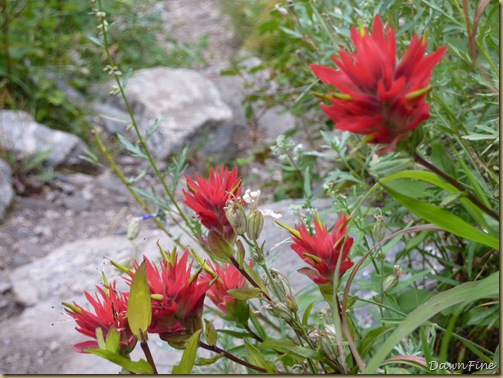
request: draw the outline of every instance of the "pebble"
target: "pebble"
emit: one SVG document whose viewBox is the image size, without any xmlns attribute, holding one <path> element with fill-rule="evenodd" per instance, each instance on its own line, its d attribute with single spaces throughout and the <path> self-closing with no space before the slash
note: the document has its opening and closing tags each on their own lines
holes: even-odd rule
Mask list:
<svg viewBox="0 0 503 378">
<path fill-rule="evenodd" d="M 5 272 L 0 271 L 0 294 L 2 294 L 6 292 L 10 289 L 11 289 L 12 285 L 9 275 Z"/>
<path fill-rule="evenodd" d="M 63 200 L 64 205 L 68 210 L 72 210 L 76 212 L 79 212 L 87 210 L 90 208 L 90 201 L 80 195 L 74 195 L 76 196 L 66 197 Z"/>
</svg>

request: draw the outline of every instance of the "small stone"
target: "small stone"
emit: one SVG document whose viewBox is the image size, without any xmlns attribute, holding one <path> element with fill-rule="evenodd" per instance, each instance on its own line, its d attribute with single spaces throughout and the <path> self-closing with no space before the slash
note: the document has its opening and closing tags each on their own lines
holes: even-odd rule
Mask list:
<svg viewBox="0 0 503 378">
<path fill-rule="evenodd" d="M 80 212 L 83 211 L 88 210 L 90 206 L 90 202 L 82 196 L 80 195 L 74 195 L 76 196 L 66 197 L 63 200 L 64 205 L 68 210 L 72 210 L 76 212 Z"/>
<path fill-rule="evenodd" d="M 0 294 L 2 294 L 8 291 L 12 286 L 12 284 L 10 278 L 6 272 L 0 271 Z"/>
</svg>

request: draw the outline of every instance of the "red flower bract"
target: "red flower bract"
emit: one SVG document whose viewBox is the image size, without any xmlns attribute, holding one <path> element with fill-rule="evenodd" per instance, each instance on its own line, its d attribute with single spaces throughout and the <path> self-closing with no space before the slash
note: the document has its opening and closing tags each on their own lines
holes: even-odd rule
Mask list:
<svg viewBox="0 0 503 378">
<path fill-rule="evenodd" d="M 318 219 L 315 223 L 315 235 L 310 235 L 304 223 L 300 226 L 295 226 L 296 233 L 291 231 L 293 243 L 291 247 L 303 260 L 314 268 L 302 268 L 297 271 L 306 275 L 318 285 L 328 284 L 333 282 L 338 260 L 340 257 L 339 278 L 354 265 L 349 256 L 349 252 L 353 244 L 353 238 L 347 236 L 347 220 L 346 216 L 342 216 L 336 223 L 331 234 Z"/>
<path fill-rule="evenodd" d="M 207 295 L 218 308 L 225 314 L 236 300 L 237 299 L 227 294 L 227 291 L 231 289 L 236 289 L 243 288 L 246 283 L 245 277 L 231 264 L 226 264 L 221 268 L 220 266 L 209 263 L 209 264 L 213 271 L 217 274 L 218 278 L 210 287 L 207 293 Z M 213 277 L 207 272 L 204 272 L 204 278 L 209 281 L 213 281 Z"/>
<path fill-rule="evenodd" d="M 362 32 L 352 27 L 351 36 L 357 52 L 352 53 L 342 50 L 339 53 L 340 58 L 332 57 L 339 70 L 315 64 L 310 65 L 314 73 L 321 81 L 334 86 L 342 93 L 330 93 L 323 97 L 331 100 L 331 105 L 322 104 L 322 108 L 335 123 L 335 128 L 369 136 L 369 142 L 390 145 L 380 152 L 391 152 L 400 140 L 406 138 L 412 130 L 429 117 L 429 108 L 426 98 L 433 69 L 443 56 L 447 47 L 442 47 L 431 54 L 425 55 L 427 44 L 425 40 L 415 35 L 401 60 L 397 65 L 395 34 L 394 30 L 388 27 L 384 28 L 379 15 L 376 15 L 371 35 L 366 27 Z"/>
<path fill-rule="evenodd" d="M 127 320 L 127 314 L 128 298 L 127 293 L 117 292 L 115 283 L 113 283 L 105 289 L 97 287 L 98 292 L 95 294 L 95 298 L 87 292 L 85 292 L 86 298 L 94 309 L 93 313 L 76 304 L 64 303 L 66 312 L 76 321 L 77 325 L 76 330 L 85 335 L 96 339 L 96 329 L 101 329 L 106 340 L 107 335 L 111 328 L 115 328 L 120 333 L 120 343 L 121 349 L 127 353 L 133 349 L 136 343 L 136 340 L 129 328 Z M 97 341 L 87 341 L 73 345 L 77 352 L 85 353 L 85 349 L 92 349 L 99 348 Z"/>
<path fill-rule="evenodd" d="M 188 206 L 196 212 L 203 225 L 209 230 L 215 230 L 228 240 L 232 239 L 234 235 L 233 229 L 226 217 L 224 209 L 227 201 L 231 195 L 237 196 L 241 196 L 241 181 L 238 177 L 238 172 L 236 168 L 229 172 L 228 168 L 221 167 L 220 169 L 211 169 L 208 179 L 196 176 L 194 181 L 186 175 L 188 192 L 184 190 L 185 202 Z"/>
<path fill-rule="evenodd" d="M 152 321 L 148 333 L 159 333 L 161 338 L 175 348 L 184 349 L 186 342 L 194 332 L 202 328 L 202 315 L 204 298 L 210 284 L 200 279 L 198 273 L 192 277 L 191 273 L 193 262 L 188 263 L 188 257 L 189 251 L 186 251 L 179 260 L 176 252 L 160 262 L 160 270 L 145 257 L 147 277 L 152 298 Z"/>
</svg>

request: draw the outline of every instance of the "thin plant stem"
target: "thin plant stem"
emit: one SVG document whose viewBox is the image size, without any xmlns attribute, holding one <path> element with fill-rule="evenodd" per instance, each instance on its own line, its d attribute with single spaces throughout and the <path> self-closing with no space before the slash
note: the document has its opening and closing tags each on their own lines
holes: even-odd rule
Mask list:
<svg viewBox="0 0 503 378">
<path fill-rule="evenodd" d="M 230 257 L 230 259 L 232 263 L 249 282 L 255 287 L 260 289 L 260 287 L 250 275 L 243 269 L 239 267 L 239 264 L 234 257 Z M 268 294 L 264 292 L 262 292 L 262 294 L 268 301 L 272 301 L 272 300 Z"/>
<path fill-rule="evenodd" d="M 153 370 L 153 372 L 156 376 L 158 374 L 155 363 L 152 356 L 151 352 L 148 345 L 148 343 L 145 338 L 144 340 L 142 340 L 140 344 L 142 349 L 143 350 L 146 357 L 148 363 L 152 366 Z"/>
<path fill-rule="evenodd" d="M 163 187 L 170 200 L 177 210 L 178 214 L 184 221 L 188 228 L 192 230 L 192 225 L 181 209 L 173 194 L 167 185 L 162 174 L 161 174 L 153 157 L 150 152 L 145 140 L 141 134 L 130 104 L 118 75 L 113 70 L 112 72 L 128 113 L 131 119 L 132 125 L 145 154 L 151 166 Z M 115 65 L 109 49 L 108 36 L 104 18 L 101 18 L 101 26 L 103 34 L 103 43 L 108 62 L 109 62 L 112 71 Z M 103 9 L 102 0 L 98 0 L 100 12 Z M 173 217 L 174 222 L 180 226 L 178 220 Z"/>
<path fill-rule="evenodd" d="M 199 346 L 204 349 L 220 354 L 221 354 L 225 357 L 239 364 L 249 368 L 263 373 L 267 373 L 267 369 L 252 364 L 248 362 L 243 360 L 236 356 L 216 346 L 211 346 L 205 343 L 200 341 Z"/>
<path fill-rule="evenodd" d="M 490 209 L 471 193 L 467 191 L 466 187 L 462 183 L 455 179 L 436 167 L 436 166 L 429 162 L 416 152 L 413 153 L 414 160 L 442 178 L 455 187 L 461 192 L 466 194 L 466 196 L 472 203 L 478 207 L 483 211 L 495 219 L 499 221 L 499 216 L 497 213 Z"/>
</svg>

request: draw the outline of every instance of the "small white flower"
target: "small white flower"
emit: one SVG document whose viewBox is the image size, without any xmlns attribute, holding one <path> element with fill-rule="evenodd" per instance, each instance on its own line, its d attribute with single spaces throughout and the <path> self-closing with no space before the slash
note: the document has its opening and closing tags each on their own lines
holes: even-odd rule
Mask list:
<svg viewBox="0 0 503 378">
<path fill-rule="evenodd" d="M 254 191 L 253 192 L 249 189 L 246 189 L 244 196 L 243 194 L 243 199 L 246 203 L 251 204 L 256 204 L 261 193 L 261 191 L 260 190 Z"/>
<path fill-rule="evenodd" d="M 282 215 L 278 213 L 275 213 L 273 210 L 269 209 L 263 209 L 265 210 L 260 209 L 259 210 L 265 218 L 267 218 L 278 219 L 282 217 Z"/>
</svg>

